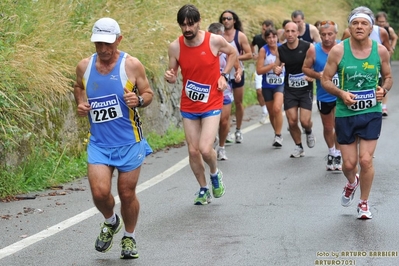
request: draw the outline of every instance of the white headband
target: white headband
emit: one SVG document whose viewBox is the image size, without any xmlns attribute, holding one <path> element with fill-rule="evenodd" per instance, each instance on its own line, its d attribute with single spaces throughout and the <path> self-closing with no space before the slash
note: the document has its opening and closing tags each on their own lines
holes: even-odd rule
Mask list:
<svg viewBox="0 0 399 266">
<path fill-rule="evenodd" d="M 349 23 L 351 23 L 354 19 L 359 18 L 363 18 L 367 19 L 370 23 L 370 24 L 374 24 L 371 17 L 368 15 L 364 13 L 358 13 L 354 14 L 351 18 L 350 16 Z"/>
</svg>

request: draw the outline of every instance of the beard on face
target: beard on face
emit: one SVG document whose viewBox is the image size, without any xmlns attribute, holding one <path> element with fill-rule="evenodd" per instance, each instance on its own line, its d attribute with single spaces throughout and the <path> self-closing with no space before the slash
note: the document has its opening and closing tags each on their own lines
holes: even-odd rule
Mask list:
<svg viewBox="0 0 399 266">
<path fill-rule="evenodd" d="M 195 38 L 196 36 L 197 35 L 193 33 L 195 32 L 187 31 L 189 32 L 184 32 L 183 35 L 187 40 L 191 40 Z"/>
</svg>

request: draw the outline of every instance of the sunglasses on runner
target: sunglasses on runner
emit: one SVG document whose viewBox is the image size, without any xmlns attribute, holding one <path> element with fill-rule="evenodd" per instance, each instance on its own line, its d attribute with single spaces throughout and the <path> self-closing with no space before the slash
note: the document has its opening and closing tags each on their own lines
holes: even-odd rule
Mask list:
<svg viewBox="0 0 399 266">
<path fill-rule="evenodd" d="M 327 20 L 320 22 L 320 25 L 323 26 L 327 24 L 335 26 L 336 25 L 335 22 L 334 22 L 330 20 Z"/>
<path fill-rule="evenodd" d="M 233 19 L 233 17 L 222 17 L 222 21 L 228 20 L 229 21 Z"/>
</svg>

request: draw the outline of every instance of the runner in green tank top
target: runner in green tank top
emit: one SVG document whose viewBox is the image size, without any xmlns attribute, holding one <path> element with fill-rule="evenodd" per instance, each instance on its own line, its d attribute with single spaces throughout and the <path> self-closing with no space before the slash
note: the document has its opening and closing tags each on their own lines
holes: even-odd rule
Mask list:
<svg viewBox="0 0 399 266">
<path fill-rule="evenodd" d="M 357 209 L 359 219 L 372 219 L 368 201 L 374 175 L 373 156 L 381 130 L 382 120 L 381 102 L 386 93 L 391 89 L 392 85 L 391 71 L 389 61 L 389 53 L 384 46 L 373 41 L 369 37 L 373 29 L 374 15 L 370 9 L 362 6 L 354 9 L 350 14 L 348 19 L 350 38 L 333 47 L 329 54 L 322 78 L 322 85 L 327 92 L 337 96 L 336 115 L 336 130 L 337 140 L 341 147 L 343 163 L 342 168 L 344 174 L 348 181 L 344 188 L 341 198 L 341 206 L 348 207 L 353 201 L 356 189 L 360 184 L 361 194 Z M 341 88 L 336 87 L 332 81 L 333 75 L 338 71 Z M 384 83 L 378 87 L 378 75 L 380 71 Z M 360 170 L 358 173 L 358 165 L 360 165 Z"/>
<path fill-rule="evenodd" d="M 356 58 L 352 53 L 349 39 L 343 40 L 344 52 L 343 57 L 338 66 L 338 74 L 340 82 L 338 83 L 342 85 L 341 89 L 348 91 L 355 95 L 356 94 L 355 103 L 349 106 L 345 105 L 342 99 L 338 98 L 337 101 L 336 117 L 344 117 L 373 112 L 380 112 L 382 111 L 380 103 L 376 101 L 376 93 L 378 82 L 379 74 L 381 66 L 378 51 L 378 45 L 376 41 L 372 41 L 371 51 L 368 57 L 361 59 Z"/>
</svg>

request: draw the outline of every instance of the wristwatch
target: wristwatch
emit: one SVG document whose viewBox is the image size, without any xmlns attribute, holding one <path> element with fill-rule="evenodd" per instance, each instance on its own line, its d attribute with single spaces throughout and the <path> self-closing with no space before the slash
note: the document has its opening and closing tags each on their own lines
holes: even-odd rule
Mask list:
<svg viewBox="0 0 399 266">
<path fill-rule="evenodd" d="M 228 83 L 229 79 L 229 74 L 223 73 L 221 73 L 221 77 L 222 75 L 226 80 Z"/>
<path fill-rule="evenodd" d="M 144 105 L 144 100 L 142 96 L 138 96 L 138 100 L 139 102 L 137 107 L 140 107 Z"/>
</svg>

